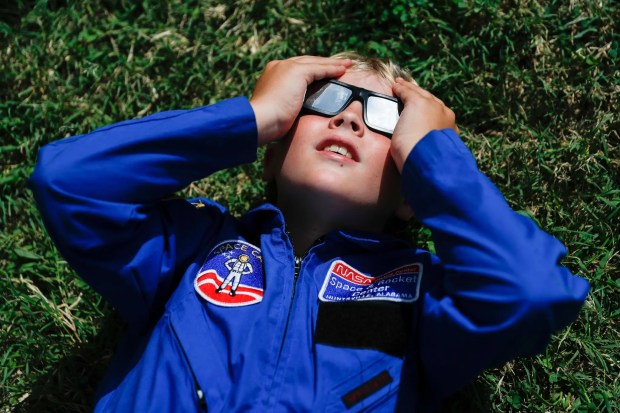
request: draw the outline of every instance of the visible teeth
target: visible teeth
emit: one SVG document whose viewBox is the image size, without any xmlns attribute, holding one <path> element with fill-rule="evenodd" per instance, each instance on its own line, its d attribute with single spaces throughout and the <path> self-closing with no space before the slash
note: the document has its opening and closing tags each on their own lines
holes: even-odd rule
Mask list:
<svg viewBox="0 0 620 413">
<path fill-rule="evenodd" d="M 324 150 L 329 151 L 336 153 L 337 153 L 351 159 L 352 155 L 346 148 L 338 146 L 339 145 L 332 144 L 332 145 L 325 148 Z"/>
</svg>

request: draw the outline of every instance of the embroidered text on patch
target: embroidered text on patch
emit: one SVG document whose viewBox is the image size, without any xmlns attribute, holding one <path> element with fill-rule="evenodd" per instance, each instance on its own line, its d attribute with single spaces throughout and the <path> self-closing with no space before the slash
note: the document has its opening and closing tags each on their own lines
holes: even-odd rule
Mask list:
<svg viewBox="0 0 620 413">
<path fill-rule="evenodd" d="M 195 278 L 194 285 L 196 292 L 204 299 L 216 305 L 229 307 L 250 305 L 260 302 L 264 296 L 262 256 L 259 248 L 242 240 L 229 240 L 219 244 L 212 249 Z"/>
<path fill-rule="evenodd" d="M 420 283 L 422 275 L 422 264 L 414 263 L 399 267 L 377 277 L 370 277 L 358 271 L 343 261 L 337 260 L 332 263 L 319 294 L 319 300 L 326 302 L 359 301 L 364 300 L 382 300 L 402 302 L 412 302 L 418 300 Z"/>
</svg>

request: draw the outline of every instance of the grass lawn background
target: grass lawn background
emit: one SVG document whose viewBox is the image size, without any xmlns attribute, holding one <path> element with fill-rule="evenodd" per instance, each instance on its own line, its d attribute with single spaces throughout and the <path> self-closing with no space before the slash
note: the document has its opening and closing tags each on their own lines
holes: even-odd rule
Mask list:
<svg viewBox="0 0 620 413">
<path fill-rule="evenodd" d="M 74 275 L 47 237 L 26 185 L 39 148 L 47 142 L 123 120 L 171 109 L 193 107 L 240 95 L 250 96 L 256 78 L 268 61 L 303 54 L 329 55 L 346 49 L 394 59 L 410 69 L 419 83 L 444 100 L 455 112 L 464 139 L 477 158 L 481 169 L 499 186 L 514 209 L 530 216 L 568 246 L 567 267 L 591 280 L 592 291 L 577 321 L 555 336 L 545 354 L 515 361 L 486 373 L 445 404 L 444 412 L 620 412 L 620 184 L 620 122 L 618 99 L 620 92 L 620 8 L 612 1 L 365 0 L 281 1 L 56 1 L 16 1 L 0 7 L 0 411 L 76 412 L 89 410 L 94 391 L 124 327 L 111 308 Z M 209 195 L 238 214 L 262 198 L 259 162 L 216 174 L 187 188 L 186 195 Z M 413 225 L 410 234 L 423 248 L 434 248 L 428 231 Z"/>
</svg>

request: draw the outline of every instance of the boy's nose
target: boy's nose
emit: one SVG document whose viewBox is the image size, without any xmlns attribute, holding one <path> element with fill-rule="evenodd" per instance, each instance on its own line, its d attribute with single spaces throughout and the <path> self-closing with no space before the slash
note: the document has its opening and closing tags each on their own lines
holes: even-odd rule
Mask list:
<svg viewBox="0 0 620 413">
<path fill-rule="evenodd" d="M 364 133 L 363 110 L 362 102 L 354 101 L 341 112 L 330 119 L 329 126 L 331 128 L 348 128 L 356 135 L 361 137 Z"/>
</svg>

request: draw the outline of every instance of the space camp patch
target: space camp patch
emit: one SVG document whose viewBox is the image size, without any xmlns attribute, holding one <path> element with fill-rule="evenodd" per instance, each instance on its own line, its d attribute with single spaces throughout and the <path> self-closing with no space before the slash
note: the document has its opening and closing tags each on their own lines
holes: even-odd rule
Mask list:
<svg viewBox="0 0 620 413">
<path fill-rule="evenodd" d="M 341 302 L 348 301 L 381 300 L 410 303 L 418 300 L 423 268 L 422 263 L 413 263 L 396 268 L 376 277 L 367 276 L 341 260 L 336 260 L 331 265 L 319 294 L 319 299 L 324 302 Z"/>
<path fill-rule="evenodd" d="M 211 303 L 219 306 L 232 307 L 252 305 L 262 301 L 264 294 L 264 280 L 262 258 L 261 252 L 259 248 L 247 242 L 240 240 L 228 240 L 218 244 L 211 250 L 197 274 L 194 283 L 195 290 L 202 298 Z"/>
</svg>

